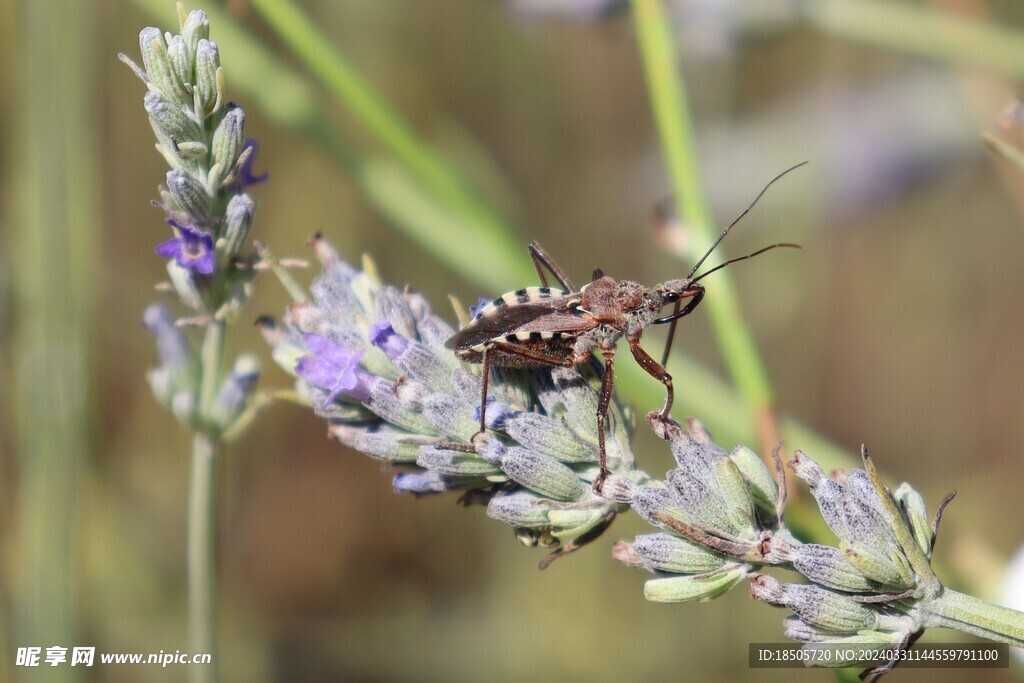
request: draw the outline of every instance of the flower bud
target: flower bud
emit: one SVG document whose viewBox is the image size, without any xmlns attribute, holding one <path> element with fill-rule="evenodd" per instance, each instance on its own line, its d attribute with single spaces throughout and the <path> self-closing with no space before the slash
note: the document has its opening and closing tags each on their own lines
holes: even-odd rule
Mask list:
<svg viewBox="0 0 1024 683">
<path fill-rule="evenodd" d="M 193 389 L 198 375 L 198 361 L 183 331 L 177 326 L 173 317 L 166 307 L 154 304 L 147 307 L 143 315 L 143 323 L 149 332 L 155 336 L 160 366 L 170 373 L 169 380 L 174 389 Z"/>
<path fill-rule="evenodd" d="M 930 557 L 932 549 L 932 524 L 928 517 L 924 501 L 920 493 L 904 482 L 897 489 L 894 495 L 909 522 L 915 541 L 927 557 Z"/>
<path fill-rule="evenodd" d="M 193 104 L 198 115 L 203 118 L 215 113 L 223 98 L 222 83 L 223 78 L 218 49 L 216 44 L 204 38 L 198 41 L 195 56 L 195 82 Z"/>
<path fill-rule="evenodd" d="M 679 574 L 703 574 L 720 568 L 729 561 L 721 555 L 691 542 L 666 533 L 659 533 L 637 536 L 632 545 L 634 553 L 642 559 L 644 565 L 651 570 Z"/>
<path fill-rule="evenodd" d="M 194 311 L 201 313 L 207 311 L 207 307 L 195 277 L 192 271 L 180 265 L 174 260 L 169 260 L 166 266 L 170 281 L 176 294 L 183 303 Z"/>
<path fill-rule="evenodd" d="M 718 456 L 713 461 L 713 469 L 718 489 L 722 499 L 724 512 L 734 528 L 742 532 L 750 532 L 742 535 L 751 536 L 756 532 L 753 528 L 754 522 L 754 507 L 753 500 L 746 482 L 736 463 L 727 456 Z"/>
<path fill-rule="evenodd" d="M 737 446 L 729 456 L 740 470 L 747 482 L 755 505 L 765 515 L 771 517 L 775 516 L 779 498 L 779 491 L 777 483 L 760 457 L 747 447 Z"/>
<path fill-rule="evenodd" d="M 186 85 L 191 84 L 193 76 L 193 62 L 184 38 L 180 34 L 172 37 L 167 46 L 167 54 L 176 82 L 176 87 L 180 87 L 184 93 L 187 91 Z"/>
<path fill-rule="evenodd" d="M 501 461 L 501 468 L 512 480 L 550 499 L 561 501 L 577 501 L 584 495 L 584 488 L 577 474 L 567 466 L 551 459 L 518 447 L 509 448 Z"/>
<path fill-rule="evenodd" d="M 180 157 L 179 146 L 183 143 L 201 141 L 204 137 L 197 123 L 187 115 L 180 105 L 169 100 L 162 93 L 151 91 L 144 96 L 144 107 L 148 115 L 152 128 L 165 152 L 173 158 Z"/>
<path fill-rule="evenodd" d="M 877 612 L 849 598 L 814 585 L 796 584 L 783 584 L 772 577 L 762 574 L 757 574 L 750 580 L 750 593 L 752 597 L 772 605 L 786 607 L 793 611 L 800 619 L 812 626 L 835 633 L 855 633 L 859 630 L 873 628 L 878 621 Z"/>
<path fill-rule="evenodd" d="M 189 54 L 194 61 L 199 41 L 203 39 L 208 39 L 210 30 L 208 17 L 204 11 L 200 10 L 193 10 L 188 15 L 184 23 L 181 28 L 181 34 L 187 46 Z"/>
<path fill-rule="evenodd" d="M 791 548 L 788 558 L 795 570 L 815 583 L 826 587 L 848 592 L 869 592 L 877 590 L 877 586 L 844 558 L 844 554 L 839 549 L 829 546 L 814 544 L 802 544 Z"/>
<path fill-rule="evenodd" d="M 468 439 L 479 430 L 479 422 L 473 419 L 472 412 L 474 407 L 452 396 L 439 394 L 429 397 L 423 409 L 423 416 L 430 422 L 426 432 L 436 430 L 446 436 L 457 439 Z"/>
<path fill-rule="evenodd" d="M 840 548 L 843 558 L 864 576 L 885 586 L 890 586 L 900 588 L 907 588 L 913 585 L 913 574 L 909 572 L 909 566 L 904 562 L 894 561 L 895 553 L 900 552 L 893 546 L 888 555 L 884 554 L 868 544 L 846 540 L 840 542 Z"/>
<path fill-rule="evenodd" d="M 212 201 L 202 184 L 186 171 L 179 168 L 168 172 L 166 176 L 166 183 L 167 189 L 177 209 L 185 213 L 189 218 L 189 222 L 196 227 L 201 227 L 209 224 L 212 210 Z"/>
<path fill-rule="evenodd" d="M 245 113 L 241 107 L 233 103 L 229 103 L 226 112 L 213 134 L 211 164 L 209 182 L 212 187 L 220 187 L 234 168 L 245 140 Z"/>
<path fill-rule="evenodd" d="M 458 487 L 462 481 L 431 471 L 417 471 L 415 472 L 400 472 L 394 476 L 392 485 L 394 494 L 410 493 L 416 496 L 444 492 Z"/>
<path fill-rule="evenodd" d="M 592 462 L 597 461 L 597 451 L 591 445 L 581 440 L 562 423 L 550 417 L 536 413 L 523 411 L 505 420 L 505 432 L 525 448 L 567 463 Z"/>
<path fill-rule="evenodd" d="M 223 429 L 229 427 L 247 407 L 250 398 L 255 389 L 260 373 L 260 367 L 258 359 L 255 355 L 246 353 L 239 356 L 221 386 L 217 396 L 211 408 L 211 419 Z"/>
<path fill-rule="evenodd" d="M 378 426 L 371 431 L 364 427 L 340 423 L 331 423 L 328 428 L 329 434 L 345 446 L 383 461 L 399 463 L 406 462 L 411 463 L 416 461 L 421 447 L 415 444 L 407 443 L 409 437 L 408 433 L 390 428 L 386 425 Z"/>
<path fill-rule="evenodd" d="M 425 446 L 420 448 L 415 462 L 420 466 L 449 476 L 472 477 L 490 477 L 501 474 L 501 470 L 496 466 L 480 458 L 476 454 L 444 449 L 433 446 Z"/>
<path fill-rule="evenodd" d="M 638 486 L 634 491 L 630 502 L 632 508 L 639 516 L 650 524 L 666 531 L 672 532 L 671 528 L 658 518 L 666 517 L 684 522 L 689 522 L 688 518 L 679 507 L 671 493 L 666 488 L 650 486 Z"/>
<path fill-rule="evenodd" d="M 244 193 L 233 196 L 226 207 L 222 237 L 223 243 L 222 248 L 226 257 L 231 258 L 240 255 L 247 246 L 253 223 L 255 211 L 255 203 L 249 195 Z"/>
<path fill-rule="evenodd" d="M 687 575 L 647 581 L 644 586 L 644 596 L 648 601 L 670 603 L 698 600 L 707 601 L 722 595 L 746 577 L 747 570 L 744 565 L 737 565 L 730 569 L 703 575 Z"/>
<path fill-rule="evenodd" d="M 182 84 L 177 77 L 169 56 L 164 36 L 160 29 L 153 27 L 147 27 L 140 32 L 139 39 L 144 68 L 150 83 L 154 86 L 166 97 L 179 101 L 186 101 L 187 94 Z"/>
<path fill-rule="evenodd" d="M 529 528 L 549 526 L 550 522 L 548 515 L 552 508 L 551 502 L 533 492 L 519 489 L 511 492 L 497 494 L 488 502 L 487 515 L 491 518 L 518 528 Z"/>
</svg>

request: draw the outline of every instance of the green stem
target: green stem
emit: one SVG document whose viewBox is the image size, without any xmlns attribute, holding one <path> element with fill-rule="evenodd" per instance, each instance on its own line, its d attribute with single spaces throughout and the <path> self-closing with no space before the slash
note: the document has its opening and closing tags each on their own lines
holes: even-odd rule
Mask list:
<svg viewBox="0 0 1024 683">
<path fill-rule="evenodd" d="M 633 0 L 635 26 L 656 122 L 674 188 L 684 222 L 693 235 L 694 254 L 701 254 L 710 246 L 715 236 L 716 228 L 701 184 L 696 154 L 695 137 L 684 85 L 676 70 L 677 50 L 672 37 L 672 27 L 660 0 Z M 752 336 L 744 321 L 731 279 L 725 271 L 716 275 L 715 290 L 706 303 L 710 313 L 715 334 L 731 376 L 750 409 L 757 412 L 770 408 L 772 401 L 772 389 Z"/>
<path fill-rule="evenodd" d="M 920 608 L 927 614 L 925 626 L 930 627 L 943 627 L 953 629 L 998 642 L 1006 643 L 1016 647 L 1024 647 L 1024 612 L 1000 606 L 945 587 L 942 592 L 933 599 L 921 602 Z"/>
<path fill-rule="evenodd" d="M 192 653 L 209 653 L 213 663 L 207 666 L 197 665 L 189 668 L 191 683 L 212 683 L 218 678 L 216 569 L 216 479 L 218 460 L 218 440 L 209 434 L 197 433 L 194 437 L 188 515 L 188 561 L 189 619 L 189 646 Z"/>
<path fill-rule="evenodd" d="M 201 355 L 202 379 L 200 388 L 198 412 L 201 422 L 200 428 L 204 430 L 209 428 L 211 409 L 221 385 L 224 353 L 224 345 L 225 321 L 221 319 L 213 319 L 207 326 L 201 349 Z"/>
<path fill-rule="evenodd" d="M 819 30 L 836 35 L 926 57 L 945 59 L 957 65 L 972 64 L 1016 78 L 1024 77 L 1024 33 L 969 17 L 941 13 L 921 5 L 874 0 L 815 0 L 800 4 L 805 19 Z"/>
<path fill-rule="evenodd" d="M 399 162 L 402 166 L 430 196 L 431 202 L 444 206 L 457 219 L 467 227 L 474 240 L 485 238 L 501 254 L 522 252 L 522 245 L 513 236 L 513 231 L 497 213 L 475 195 L 464 178 L 449 164 L 422 142 L 408 125 L 341 55 L 322 32 L 289 0 L 252 0 L 252 4 L 268 23 L 307 66 Z M 508 259 L 499 259 L 496 264 L 499 273 L 520 276 L 528 272 L 524 267 L 507 266 Z M 417 199 L 409 188 L 397 187 L 392 190 L 405 192 L 408 199 Z M 363 170 L 371 175 L 376 170 L 372 167 Z M 376 179 L 372 177 L 366 180 L 373 186 Z M 385 167 L 377 173 L 387 173 Z"/>
</svg>

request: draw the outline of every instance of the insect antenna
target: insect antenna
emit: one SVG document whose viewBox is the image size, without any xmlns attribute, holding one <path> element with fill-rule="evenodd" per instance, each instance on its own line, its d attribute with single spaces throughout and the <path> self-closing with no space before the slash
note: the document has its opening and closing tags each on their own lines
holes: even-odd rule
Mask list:
<svg viewBox="0 0 1024 683">
<path fill-rule="evenodd" d="M 727 261 L 714 267 L 691 280 L 691 284 L 699 281 L 703 279 L 707 276 L 731 264 L 751 258 L 776 248 L 791 248 L 802 249 L 800 245 L 793 243 L 778 243 L 767 246 L 752 253 L 744 256 L 734 258 Z"/>
<path fill-rule="evenodd" d="M 704 254 L 697 262 L 687 276 L 687 280 L 692 278 L 697 271 L 723 240 L 733 227 L 749 213 L 772 185 L 787 174 L 808 163 L 806 160 L 786 169 L 770 180 L 747 207 L 728 225 Z M 678 319 L 683 315 L 680 310 L 682 302 L 677 300 L 674 307 L 672 315 L 657 321 L 658 323 L 671 322 L 664 352 L 662 358 L 662 367 L 666 366 L 675 334 L 675 329 Z M 699 276 L 694 282 L 699 280 L 711 273 L 733 262 L 750 258 L 771 249 L 781 246 L 799 247 L 798 245 L 788 244 L 775 244 L 746 256 L 731 260 L 717 266 Z"/>
</svg>

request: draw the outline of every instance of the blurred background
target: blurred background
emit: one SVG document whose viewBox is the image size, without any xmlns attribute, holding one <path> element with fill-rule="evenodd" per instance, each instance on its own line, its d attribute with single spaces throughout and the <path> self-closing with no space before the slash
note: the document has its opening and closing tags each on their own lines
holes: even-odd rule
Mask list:
<svg viewBox="0 0 1024 683">
<path fill-rule="evenodd" d="M 1006 562 L 1024 541 L 1024 310 L 1024 170 L 985 147 L 983 132 L 1014 146 L 1024 142 L 1014 101 L 1024 77 L 1024 6 L 1014 0 L 866 1 L 668 0 L 696 132 L 702 185 L 721 227 L 740 213 L 773 175 L 801 160 L 811 164 L 778 182 L 724 244 L 732 257 L 778 241 L 799 242 L 802 252 L 774 252 L 731 269 L 740 301 L 773 382 L 778 413 L 798 420 L 809 444 L 784 431 L 787 447 L 853 453 L 866 441 L 891 484 L 910 480 L 932 508 L 955 487 L 936 553 L 949 586 L 999 600 Z M 0 346 L 0 598 L 0 680 L 181 681 L 183 667 L 99 667 L 51 672 L 14 668 L 17 645 L 91 645 L 110 652 L 185 650 L 185 520 L 190 437 L 152 398 L 144 377 L 156 354 L 139 318 L 165 271 L 152 247 L 167 236 L 161 212 L 150 204 L 166 171 L 142 108 L 143 85 L 115 57 L 121 51 L 138 60 L 138 31 L 148 24 L 178 30 L 170 0 L 75 2 L 0 2 Z M 450 293 L 469 303 L 526 285 L 502 274 L 530 270 L 524 242 L 536 238 L 577 282 L 599 265 L 612 275 L 650 284 L 685 275 L 689 268 L 650 227 L 652 210 L 672 189 L 652 114 L 629 3 L 576 0 L 458 0 L 296 3 L 350 67 L 392 107 L 426 147 L 469 180 L 473 196 L 502 220 L 503 238 L 452 229 L 454 219 L 406 183 L 390 150 L 283 37 L 283 25 L 244 0 L 186 6 L 209 11 L 231 98 L 247 108 L 249 134 L 262 143 L 255 171 L 271 174 L 253 193 L 260 204 L 254 235 L 281 255 L 307 257 L 306 238 L 320 230 L 352 261 L 371 253 L 385 281 L 412 284 L 444 311 Z M 710 604 L 654 605 L 642 600 L 644 574 L 609 561 L 612 542 L 646 530 L 628 514 L 595 544 L 538 573 L 541 551 L 523 549 L 508 528 L 445 497 L 393 496 L 387 468 L 325 439 L 325 426 L 304 409 L 282 404 L 267 411 L 230 449 L 222 464 L 220 511 L 221 669 L 231 681 L 608 680 L 747 679 L 747 643 L 782 641 L 782 612 L 751 601 L 741 587 Z M 289 297 L 267 276 L 231 334 L 231 350 L 266 351 L 249 319 L 281 313 Z M 705 313 L 700 309 L 680 327 L 676 347 L 723 381 L 728 377 Z M 635 443 L 642 468 L 659 476 L 672 465 L 667 448 L 642 432 Z M 684 401 L 676 417 L 700 414 L 703 386 L 676 383 Z M 661 388 L 619 394 L 645 412 L 659 404 Z M 827 672 L 760 671 L 759 678 L 831 680 Z M 742 410 L 733 433 L 715 432 L 727 447 L 752 433 Z M 291 380 L 267 360 L 261 387 L 285 387 Z M 979 681 L 1020 678 L 1006 670 L 972 672 Z M 931 670 L 934 681 L 960 680 L 964 672 Z M 509 264 L 507 271 L 480 272 L 490 262 Z M 651 332 L 647 348 L 659 350 L 663 337 Z M 911 680 L 922 671 L 896 672 L 892 680 Z"/>
</svg>

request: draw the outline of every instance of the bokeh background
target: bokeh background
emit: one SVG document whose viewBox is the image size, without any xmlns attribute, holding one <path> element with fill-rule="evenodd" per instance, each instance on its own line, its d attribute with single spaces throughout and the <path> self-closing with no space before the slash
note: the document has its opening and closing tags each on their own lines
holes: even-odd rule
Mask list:
<svg viewBox="0 0 1024 683">
<path fill-rule="evenodd" d="M 774 174 L 800 160 L 811 164 L 777 184 L 725 243 L 733 257 L 776 241 L 800 242 L 803 252 L 776 252 L 732 269 L 739 297 L 772 379 L 779 413 L 799 421 L 806 444 L 784 430 L 788 447 L 853 454 L 865 440 L 891 482 L 910 480 L 932 506 L 955 487 L 937 552 L 950 586 L 998 600 L 1007 560 L 1024 543 L 1024 310 L 1024 171 L 985 147 L 984 131 L 1014 146 L 1024 141 L 1012 102 L 1024 77 L 1024 6 L 1015 0 L 927 0 L 912 3 L 859 0 L 668 0 L 696 128 L 702 184 L 721 226 L 738 214 Z M 117 652 L 185 649 L 184 532 L 190 436 L 152 401 L 144 376 L 155 354 L 139 318 L 164 270 L 152 247 L 168 232 L 151 201 L 165 172 L 142 108 L 143 87 L 115 57 L 120 50 L 138 59 L 137 31 L 148 24 L 176 30 L 175 6 L 167 0 L 0 2 L 0 346 L 0 599 L 0 680 L 182 681 L 184 668 L 100 667 L 84 672 L 15 669 L 17 645 L 90 645 Z M 231 448 L 221 468 L 220 555 L 222 670 L 231 681 L 632 680 L 744 680 L 748 642 L 780 641 L 783 612 L 752 602 L 741 587 L 710 604 L 652 605 L 642 599 L 643 574 L 608 560 L 612 542 L 644 530 L 629 514 L 584 551 L 537 572 L 540 551 L 523 549 L 507 528 L 445 497 L 418 500 L 393 495 L 387 468 L 325 439 L 324 425 L 296 405 L 268 410 Z M 614 276 L 655 284 L 690 270 L 649 226 L 653 207 L 672 190 L 653 120 L 629 4 L 579 0 L 455 0 L 354 2 L 305 0 L 298 3 L 329 42 L 435 154 L 470 179 L 472 192 L 513 230 L 510 244 L 536 238 L 579 281 L 598 265 Z M 404 185 L 391 153 L 281 37 L 281 27 L 243 0 L 187 6 L 210 11 L 231 98 L 243 105 L 270 181 L 253 189 L 260 206 L 254 234 L 281 255 L 305 256 L 307 236 L 320 230 L 351 259 L 372 253 L 385 280 L 417 286 L 443 310 L 449 293 L 471 302 L 531 283 L 486 284 L 471 264 L 494 260 L 529 267 L 525 248 L 489 254 L 486 239 L 451 239 L 443 211 Z M 266 350 L 248 321 L 286 306 L 286 293 L 268 276 L 231 334 L 231 349 Z M 728 377 L 706 316 L 699 311 L 681 327 L 678 345 L 714 376 Z M 659 475 L 672 464 L 663 444 L 639 434 L 640 466 Z M 761 670 L 764 680 L 831 680 L 829 673 Z M 656 386 L 620 395 L 646 412 L 661 400 Z M 700 415 L 703 386 L 682 384 L 683 411 Z M 751 433 L 748 413 L 737 411 L 726 444 Z M 290 380 L 267 360 L 262 387 L 286 387 Z M 1014 671 L 978 672 L 977 680 L 1015 680 Z M 960 680 L 962 671 L 930 671 L 934 681 Z M 915 680 L 923 671 L 895 672 L 892 680 Z"/>
</svg>

